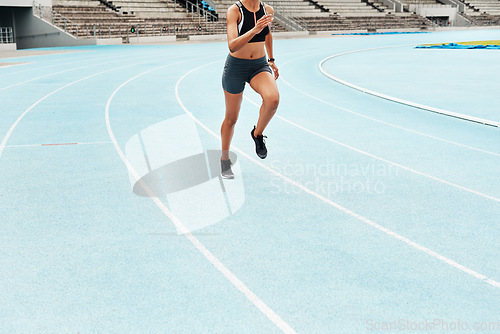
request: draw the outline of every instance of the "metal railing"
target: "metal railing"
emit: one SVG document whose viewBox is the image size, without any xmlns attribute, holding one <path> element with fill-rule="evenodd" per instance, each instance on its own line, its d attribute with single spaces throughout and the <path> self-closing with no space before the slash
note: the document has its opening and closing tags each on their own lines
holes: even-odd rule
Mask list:
<svg viewBox="0 0 500 334">
<path fill-rule="evenodd" d="M 33 15 L 40 18 L 50 22 L 51 21 L 47 18 L 50 18 L 52 14 L 52 8 L 48 6 L 44 6 L 39 3 L 38 3 L 35 1 L 33 1 L 32 9 L 33 11 Z"/>
<path fill-rule="evenodd" d="M 0 44 L 3 44 L 14 43 L 14 40 L 13 31 L 12 27 L 0 27 Z"/>
<path fill-rule="evenodd" d="M 200 23 L 202 18 L 206 21 L 217 21 L 218 17 L 208 10 L 203 7 L 199 2 L 194 3 L 188 0 L 178 1 L 180 0 L 174 0 L 175 5 L 176 4 L 178 3 L 182 5 L 185 5 L 186 11 L 187 13 L 192 15 L 192 18 L 196 12 L 199 21 Z"/>
<path fill-rule="evenodd" d="M 126 24 L 128 25 L 113 26 L 114 31 L 109 33 L 109 38 L 113 37 L 117 37 L 116 35 L 123 37 L 127 42 L 130 38 L 139 37 L 150 37 L 173 36 L 186 37 L 192 35 L 209 35 L 222 34 L 226 32 L 224 28 L 216 24 L 206 25 L 193 25 L 181 23 L 182 24 L 167 24 L 163 25 L 152 23 L 146 23 L 148 22 L 135 25 Z M 101 27 L 95 27 L 95 35 L 98 39 L 101 32 L 102 38 L 108 38 L 108 32 L 105 27 L 103 33 Z M 93 38 L 94 26 L 87 26 L 90 30 L 90 34 L 87 38 Z"/>
<path fill-rule="evenodd" d="M 274 17 L 279 24 L 284 27 L 286 31 L 306 31 L 307 29 L 307 23 L 305 26 L 304 23 L 298 18 L 292 18 L 288 16 L 282 15 L 281 13 L 275 12 Z"/>
<path fill-rule="evenodd" d="M 136 24 L 127 23 L 110 25 L 96 24 L 86 24 L 76 25 L 75 30 L 67 30 L 67 32 L 79 38 L 88 39 L 101 39 L 122 38 L 126 43 L 131 38 L 173 36 L 186 37 L 190 35 L 208 35 L 223 34 L 226 32 L 224 28 L 215 24 L 208 25 L 186 24 L 182 23 L 178 24 L 165 24 L 151 23 L 147 22 Z"/>
<path fill-rule="evenodd" d="M 33 15 L 60 28 L 65 31 L 63 32 L 69 33 L 75 36 L 78 36 L 78 30 L 79 28 L 77 24 L 75 24 L 69 19 L 53 11 L 52 7 L 48 6 L 44 6 L 34 1 L 33 4 Z"/>
<path fill-rule="evenodd" d="M 290 9 L 287 2 L 282 0 L 267 0 L 266 3 L 273 7 L 275 11 L 274 15 L 275 19 L 280 26 L 284 27 L 286 31 L 303 31 L 307 30 L 307 24 L 298 17 L 297 16 L 297 11 Z"/>
</svg>

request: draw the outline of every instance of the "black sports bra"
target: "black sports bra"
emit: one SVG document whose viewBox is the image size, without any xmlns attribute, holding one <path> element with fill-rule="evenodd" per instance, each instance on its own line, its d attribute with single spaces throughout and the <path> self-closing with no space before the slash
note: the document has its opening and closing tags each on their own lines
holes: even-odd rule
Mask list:
<svg viewBox="0 0 500 334">
<path fill-rule="evenodd" d="M 238 36 L 240 36 L 251 30 L 255 26 L 257 21 L 263 16 L 267 14 L 266 13 L 264 3 L 260 2 L 260 9 L 256 12 L 252 12 L 247 9 L 241 2 L 242 1 L 237 1 L 236 4 L 239 8 L 241 15 L 241 19 L 238 23 Z M 250 43 L 261 42 L 265 41 L 265 37 L 270 31 L 269 26 L 266 26 L 261 32 L 253 37 L 249 42 Z"/>
</svg>

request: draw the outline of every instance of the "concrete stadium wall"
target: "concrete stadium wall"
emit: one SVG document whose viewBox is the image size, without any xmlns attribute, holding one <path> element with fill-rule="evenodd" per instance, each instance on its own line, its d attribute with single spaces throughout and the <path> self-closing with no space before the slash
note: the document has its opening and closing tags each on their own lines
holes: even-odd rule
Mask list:
<svg viewBox="0 0 500 334">
<path fill-rule="evenodd" d="M 31 8 L 14 8 L 14 34 L 18 49 L 36 48 L 45 47 L 79 46 L 84 45 L 113 45 L 122 43 L 121 38 L 103 39 L 77 39 L 71 35 L 45 21 L 33 16 Z"/>
<path fill-rule="evenodd" d="M 227 39 L 227 35 L 225 34 L 221 35 L 190 35 L 189 38 L 190 41 L 223 41 Z"/>
<path fill-rule="evenodd" d="M 176 36 L 166 36 L 146 37 L 136 37 L 130 36 L 129 39 L 129 43 L 132 44 L 159 44 L 164 43 L 175 42 L 176 40 Z M 120 43 L 121 45 L 121 41 L 120 39 Z"/>
<path fill-rule="evenodd" d="M 62 30 L 32 15 L 32 8 L 18 8 L 14 12 L 14 35 L 19 49 L 46 47 L 81 45 L 81 43 L 76 44 L 76 39 Z M 91 43 L 85 43 L 82 45 L 89 44 Z"/>
<path fill-rule="evenodd" d="M 2 6 L 15 7 L 32 7 L 33 3 L 33 0 L 0 0 L 0 7 Z M 36 0 L 37 3 L 42 5 L 43 6 L 52 6 L 52 0 Z"/>
<path fill-rule="evenodd" d="M 471 21 L 470 21 L 458 13 L 457 13 L 455 21 L 455 26 L 462 27 L 468 27 L 471 25 Z"/>
<path fill-rule="evenodd" d="M 218 35 L 190 35 L 189 37 L 189 41 L 226 41 L 227 39 L 227 35 L 225 34 L 222 34 Z M 304 37 L 308 36 L 310 33 L 307 31 L 302 31 L 298 32 L 273 32 L 273 39 L 288 39 Z M 132 44 L 132 39 L 131 42 Z"/>
<path fill-rule="evenodd" d="M 422 16 L 425 17 L 449 17 L 450 22 L 451 21 L 455 21 L 456 20 L 457 12 L 457 8 L 455 7 L 451 7 L 442 6 L 438 7 L 424 6 L 416 6 L 418 7 L 414 8 L 411 7 L 415 5 L 410 5 L 410 11 L 416 11 L 417 14 Z"/>
<path fill-rule="evenodd" d="M 17 48 L 16 43 L 11 43 L 7 44 L 0 44 L 0 52 L 5 51 L 13 51 L 17 50 Z"/>
</svg>

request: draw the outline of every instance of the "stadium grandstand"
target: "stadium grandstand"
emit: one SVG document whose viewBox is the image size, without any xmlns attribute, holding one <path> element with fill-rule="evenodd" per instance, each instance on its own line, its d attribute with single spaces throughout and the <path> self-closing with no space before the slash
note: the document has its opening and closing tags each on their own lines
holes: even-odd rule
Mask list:
<svg viewBox="0 0 500 334">
<path fill-rule="evenodd" d="M 157 42 L 177 40 L 186 40 L 193 36 L 208 35 L 225 35 L 226 31 L 225 17 L 227 8 L 235 2 L 231 0 L 116 0 L 39 0 L 33 2 L 29 0 L 0 0 L 0 40 L 2 44 L 16 43 L 18 48 L 24 48 L 45 46 L 120 43 L 131 43 L 141 40 L 145 42 Z M 322 31 L 363 31 L 372 32 L 385 29 L 430 29 L 437 26 L 490 26 L 500 24 L 500 2 L 496 0 L 308 0 L 268 0 L 268 4 L 274 7 L 276 11 L 274 28 L 275 32 L 291 32 L 296 31 L 314 33 Z"/>
<path fill-rule="evenodd" d="M 96 40 L 113 39 L 125 43 L 129 43 L 129 38 L 150 37 L 156 37 L 158 41 L 166 41 L 172 39 L 162 39 L 158 37 L 174 37 L 174 39 L 187 39 L 188 35 L 225 34 L 225 22 L 219 19 L 216 11 L 208 2 L 196 0 L 176 0 L 118 1 L 94 0 L 61 0 L 43 1 L 37 2 L 26 1 L 12 2 L 0 1 L 0 10 L 3 14 L 0 18 L 1 26 L 10 26 L 13 30 L 14 37 L 21 48 L 34 39 L 49 39 L 47 34 L 59 34 L 63 44 L 68 43 L 68 37 L 77 40 L 82 40 L 81 44 L 90 44 L 83 41 L 91 39 Z M 18 22 L 18 34 L 13 22 Z M 69 45 L 80 44 L 76 42 Z"/>
</svg>

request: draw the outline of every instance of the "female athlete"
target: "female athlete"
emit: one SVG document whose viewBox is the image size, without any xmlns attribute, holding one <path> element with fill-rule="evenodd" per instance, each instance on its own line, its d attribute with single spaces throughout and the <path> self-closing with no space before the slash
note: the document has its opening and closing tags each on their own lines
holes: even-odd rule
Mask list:
<svg viewBox="0 0 500 334">
<path fill-rule="evenodd" d="M 275 113 L 279 103 L 279 94 L 276 80 L 279 75 L 273 56 L 273 41 L 269 25 L 273 20 L 274 9 L 258 0 L 240 0 L 226 11 L 228 45 L 230 52 L 226 60 L 222 78 L 222 85 L 224 90 L 226 107 L 225 118 L 221 127 L 222 154 L 221 161 L 221 177 L 230 179 L 234 178 L 229 157 L 229 150 L 234 131 L 234 127 L 238 118 L 246 81 L 262 98 L 262 103 L 257 124 L 250 133 L 255 143 L 257 155 L 263 160 L 267 155 L 267 149 L 265 145 L 263 132 Z M 266 60 L 266 51 L 269 58 Z"/>
</svg>

